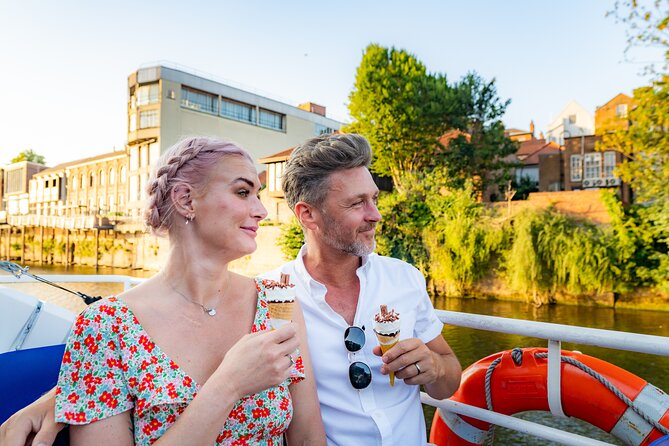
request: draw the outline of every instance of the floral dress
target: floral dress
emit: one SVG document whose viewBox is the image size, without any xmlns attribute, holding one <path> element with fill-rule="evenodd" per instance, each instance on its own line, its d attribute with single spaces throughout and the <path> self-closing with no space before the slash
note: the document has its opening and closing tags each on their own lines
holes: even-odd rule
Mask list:
<svg viewBox="0 0 669 446">
<path fill-rule="evenodd" d="M 185 409 L 201 387 L 190 377 L 155 344 L 128 307 L 122 300 L 113 297 L 90 306 L 78 318 L 69 337 L 63 358 L 56 391 L 56 421 L 76 425 L 86 424 L 132 410 L 135 445 L 151 444 L 161 437 Z M 235 404 L 216 439 L 215 445 L 282 445 L 282 435 L 291 421 L 293 408 L 288 386 L 304 378 L 304 369 L 301 356 L 298 356 L 290 377 L 280 385 L 242 399 Z M 262 282 L 256 279 L 258 298 L 252 332 L 262 331 L 268 328 L 267 300 Z"/>
</svg>

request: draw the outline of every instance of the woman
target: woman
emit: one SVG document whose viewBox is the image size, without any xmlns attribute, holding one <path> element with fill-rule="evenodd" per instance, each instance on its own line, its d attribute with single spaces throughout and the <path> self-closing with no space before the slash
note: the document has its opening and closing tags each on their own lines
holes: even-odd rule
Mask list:
<svg viewBox="0 0 669 446">
<path fill-rule="evenodd" d="M 250 155 L 232 143 L 204 138 L 188 138 L 169 149 L 159 161 L 148 187 L 146 223 L 155 233 L 168 235 L 171 249 L 162 272 L 133 289 L 91 306 L 79 317 L 67 345 L 56 390 L 56 420 L 73 425 L 70 430 L 71 444 L 121 445 L 144 444 L 282 444 L 284 431 L 289 444 L 325 444 L 301 309 L 295 310 L 292 323 L 270 332 L 263 283 L 228 271 L 228 263 L 255 251 L 258 224 L 267 214 L 257 195 L 261 186 Z"/>
</svg>

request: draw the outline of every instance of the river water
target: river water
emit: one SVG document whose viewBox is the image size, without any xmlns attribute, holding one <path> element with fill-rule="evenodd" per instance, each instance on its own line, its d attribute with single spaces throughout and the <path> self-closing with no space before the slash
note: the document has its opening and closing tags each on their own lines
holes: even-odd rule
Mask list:
<svg viewBox="0 0 669 446">
<path fill-rule="evenodd" d="M 664 312 L 558 305 L 536 308 L 532 305 L 519 302 L 493 301 L 481 299 L 449 299 L 437 298 L 434 305 L 440 309 L 512 318 L 583 326 L 627 332 L 632 332 L 669 337 L 669 313 Z M 481 358 L 502 350 L 531 346 L 546 347 L 546 342 L 539 339 L 450 326 L 446 326 L 442 332 L 465 368 Z M 637 375 L 665 391 L 669 391 L 669 358 L 573 344 L 563 343 L 563 350 L 577 350 L 612 363 Z M 622 444 L 613 437 L 586 423 L 570 419 L 553 419 L 550 414 L 539 412 L 526 412 L 519 417 L 592 437 L 615 444 Z M 85 307 L 79 298 L 43 284 L 12 285 L 23 291 L 74 311 L 79 311 Z M 93 268 L 79 267 L 41 267 L 33 266 L 30 271 L 37 274 L 121 274 L 147 278 L 154 273 L 142 271 L 132 271 L 124 269 L 100 269 L 96 272 Z M 495 445 L 552 445 L 556 443 L 522 435 L 499 427 L 495 435 Z M 70 288 L 94 295 L 108 296 L 122 291 L 122 284 L 69 284 Z M 433 409 L 425 407 L 427 428 L 432 420 Z"/>
</svg>

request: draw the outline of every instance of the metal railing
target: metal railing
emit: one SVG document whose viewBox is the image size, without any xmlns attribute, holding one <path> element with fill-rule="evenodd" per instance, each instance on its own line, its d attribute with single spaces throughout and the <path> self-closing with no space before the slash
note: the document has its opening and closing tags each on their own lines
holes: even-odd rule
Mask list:
<svg viewBox="0 0 669 446">
<path fill-rule="evenodd" d="M 59 275 L 39 274 L 40 277 L 56 283 L 123 283 L 124 287 L 124 291 L 142 282 L 147 279 L 123 275 Z M 41 283 L 35 279 L 27 276 L 17 278 L 11 275 L 0 275 L 0 283 Z"/>
<path fill-rule="evenodd" d="M 560 360 L 561 342 L 567 342 L 663 356 L 669 356 L 669 337 L 648 335 L 541 322 L 530 321 L 441 310 L 437 310 L 438 316 L 443 323 L 455 326 L 544 339 L 548 342 L 548 389 L 549 406 L 554 415 L 563 416 L 560 400 Z M 612 444 L 546 426 L 451 400 L 436 400 L 421 391 L 421 402 L 452 413 L 471 417 L 485 422 L 567 445 L 602 446 Z"/>
</svg>

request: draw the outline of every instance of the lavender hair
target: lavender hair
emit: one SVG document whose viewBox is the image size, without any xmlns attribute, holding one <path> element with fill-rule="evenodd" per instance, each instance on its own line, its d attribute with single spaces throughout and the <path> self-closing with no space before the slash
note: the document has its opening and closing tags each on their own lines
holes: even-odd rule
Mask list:
<svg viewBox="0 0 669 446">
<path fill-rule="evenodd" d="M 204 137 L 189 137 L 177 143 L 171 147 L 162 155 L 153 169 L 147 188 L 147 198 L 145 214 L 145 224 L 155 234 L 161 234 L 168 233 L 173 223 L 174 205 L 171 198 L 171 192 L 174 186 L 179 183 L 185 183 L 191 186 L 196 194 L 205 192 L 208 182 L 212 167 L 223 157 L 233 155 L 242 156 L 252 162 L 251 156 L 243 149 L 231 141 L 222 140 Z"/>
</svg>

